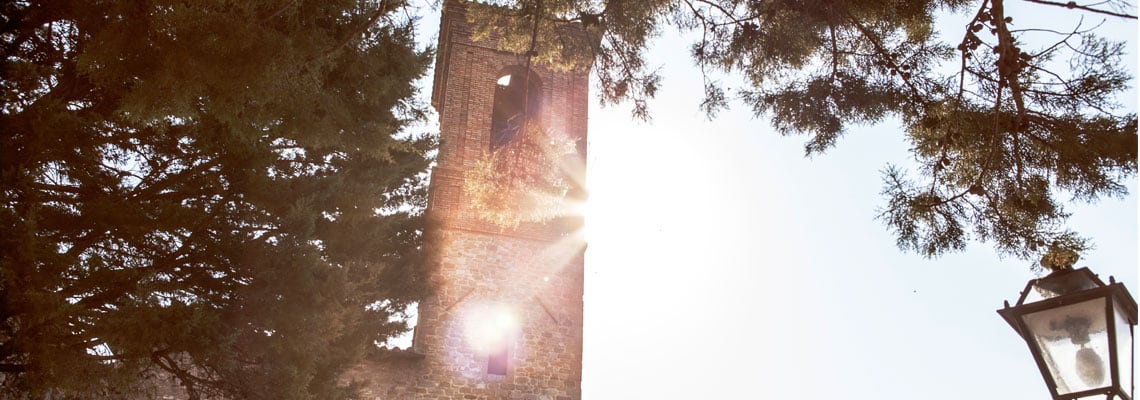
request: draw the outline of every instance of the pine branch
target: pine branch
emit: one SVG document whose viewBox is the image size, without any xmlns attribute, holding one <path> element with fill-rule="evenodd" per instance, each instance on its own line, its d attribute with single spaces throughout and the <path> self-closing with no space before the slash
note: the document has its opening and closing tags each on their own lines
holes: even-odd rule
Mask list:
<svg viewBox="0 0 1140 400">
<path fill-rule="evenodd" d="M 1028 2 L 1046 5 L 1057 6 L 1072 9 L 1078 9 L 1095 13 L 1117 17 L 1131 19 L 1137 19 L 1136 15 L 1127 14 L 1093 8 L 1091 7 L 1079 5 L 1072 1 L 1064 3 L 1045 0 L 1024 0 Z"/>
</svg>

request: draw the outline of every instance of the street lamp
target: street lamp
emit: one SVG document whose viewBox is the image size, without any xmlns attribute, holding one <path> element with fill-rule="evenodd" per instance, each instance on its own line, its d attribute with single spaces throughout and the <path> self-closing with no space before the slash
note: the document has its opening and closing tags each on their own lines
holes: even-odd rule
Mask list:
<svg viewBox="0 0 1140 400">
<path fill-rule="evenodd" d="M 1016 306 L 1010 307 L 1008 300 L 998 312 L 1027 343 L 1054 399 L 1061 400 L 1093 398 L 1133 400 L 1133 326 L 1137 324 L 1137 304 L 1123 285 L 1110 277 L 1108 286 L 1087 268 L 1057 270 L 1042 278 L 1031 280 L 1021 294 Z"/>
</svg>

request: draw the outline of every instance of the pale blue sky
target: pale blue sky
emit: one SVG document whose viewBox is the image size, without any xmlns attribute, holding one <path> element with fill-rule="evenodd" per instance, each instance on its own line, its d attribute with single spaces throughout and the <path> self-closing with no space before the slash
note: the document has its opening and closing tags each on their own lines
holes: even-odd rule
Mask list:
<svg viewBox="0 0 1140 400">
<path fill-rule="evenodd" d="M 583 391 L 585 399 L 1000 399 L 1048 399 L 1046 388 L 1024 343 L 995 312 L 1005 300 L 1014 301 L 1027 280 L 1036 277 L 1024 260 L 999 258 L 988 244 L 972 244 L 967 251 L 931 260 L 900 252 L 874 211 L 883 204 L 881 170 L 889 163 L 908 166 L 911 159 L 899 127 L 894 122 L 854 129 L 829 153 L 809 159 L 803 158 L 803 137 L 781 137 L 741 106 L 709 122 L 698 109 L 702 84 L 685 51 L 690 40 L 666 35 L 651 52 L 651 65 L 661 65 L 665 83 L 652 105 L 652 123 L 631 122 L 627 107 L 601 108 L 591 103 L 589 173 L 591 192 L 590 242 L 586 262 L 586 305 Z M 1072 226 L 1094 239 L 1097 247 L 1080 261 L 1106 280 L 1112 274 L 1137 294 L 1137 197 L 1133 194 L 1122 200 L 1106 199 L 1094 205 L 1072 205 Z M 1136 22 L 1110 21 L 1112 32 L 1129 41 L 1131 72 L 1136 75 Z M 420 24 L 433 41 L 439 14 L 427 14 Z M 1070 29 L 1065 19 L 1039 15 L 1058 29 Z M 1133 112 L 1137 109 L 1135 88 L 1123 98 Z M 1135 178 L 1128 189 L 1136 192 Z M 962 29 L 954 23 L 944 29 Z"/>
</svg>

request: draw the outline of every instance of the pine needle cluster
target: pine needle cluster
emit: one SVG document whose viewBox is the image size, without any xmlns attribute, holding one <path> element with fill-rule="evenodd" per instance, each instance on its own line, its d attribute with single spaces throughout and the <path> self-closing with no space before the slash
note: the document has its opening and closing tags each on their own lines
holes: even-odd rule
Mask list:
<svg viewBox="0 0 1140 400">
<path fill-rule="evenodd" d="M 465 198 L 469 199 L 471 210 L 479 219 L 502 227 L 513 228 L 524 222 L 543 222 L 569 215 L 573 210 L 567 196 L 573 185 L 567 170 L 576 153 L 576 141 L 565 135 L 543 128 L 540 124 L 531 122 L 525 125 L 517 136 L 505 145 L 490 152 L 465 173 L 463 191 Z"/>
</svg>

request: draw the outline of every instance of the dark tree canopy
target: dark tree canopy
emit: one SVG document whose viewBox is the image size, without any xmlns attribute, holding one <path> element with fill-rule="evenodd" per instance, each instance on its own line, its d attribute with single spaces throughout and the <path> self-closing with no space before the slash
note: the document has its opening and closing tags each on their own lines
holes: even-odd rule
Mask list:
<svg viewBox="0 0 1140 400">
<path fill-rule="evenodd" d="M 402 131 L 422 112 L 412 83 L 423 74 L 431 55 L 416 49 L 404 2 L 379 0 L 261 1 L 8 1 L 0 5 L 0 44 L 3 50 L 0 114 L 0 225 L 4 226 L 0 247 L 0 398 L 137 398 L 153 375 L 171 377 L 193 397 L 217 394 L 238 398 L 344 398 L 353 395 L 337 378 L 375 342 L 401 332 L 404 324 L 388 320 L 418 295 L 415 277 L 425 196 L 422 182 L 433 140 Z"/>
<path fill-rule="evenodd" d="M 839 0 L 611 0 L 513 0 L 494 3 L 515 11 L 502 18 L 499 7 L 475 6 L 469 16 L 479 35 L 505 37 L 499 47 L 522 54 L 534 46 L 532 61 L 569 69 L 593 66 L 604 104 L 631 100 L 635 117 L 648 116 L 647 102 L 662 82 L 643 57 L 658 30 L 669 27 L 698 36 L 688 53 L 705 74 L 706 90 L 702 107 L 711 117 L 735 99 L 770 121 L 781 134 L 807 136 L 806 154 L 824 153 L 853 125 L 876 123 L 890 117 L 903 121 L 903 135 L 920 167 L 916 178 L 893 166 L 885 168 L 881 219 L 895 235 L 899 248 L 931 257 L 963 249 L 970 240 L 990 241 L 1001 254 L 1038 261 L 1046 268 L 1062 267 L 1091 244 L 1066 226 L 1065 203 L 1127 195 L 1126 183 L 1135 176 L 1137 159 L 1137 114 L 1123 110 L 1115 101 L 1133 78 L 1122 68 L 1123 44 L 1097 36 L 1095 18 L 1135 18 L 1131 4 L 1119 1 L 1084 4 L 1029 0 L 1033 7 L 1070 8 L 1071 21 L 1051 21 L 1050 26 L 1025 26 L 1005 9 L 1006 0 L 847 1 Z M 934 29 L 936 13 L 967 14 L 968 24 L 964 36 L 942 39 Z M 723 73 L 743 78 L 743 87 L 724 88 L 715 79 Z M 574 37 L 558 27 L 579 23 L 590 37 Z"/>
</svg>

